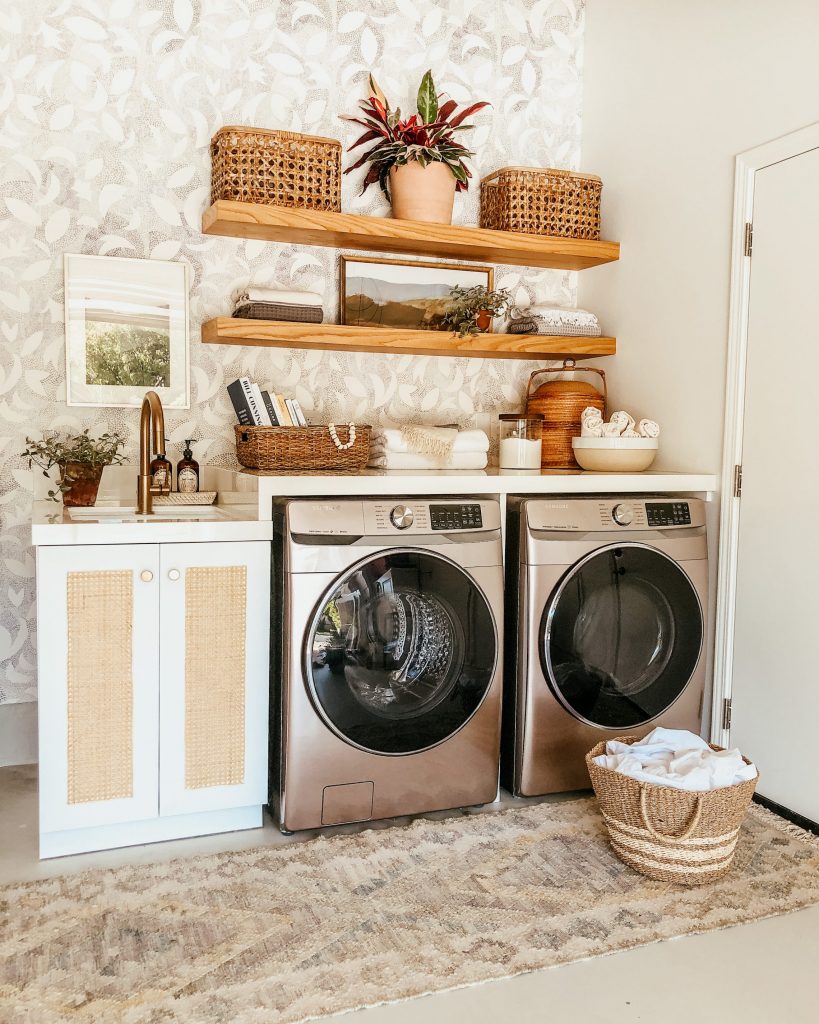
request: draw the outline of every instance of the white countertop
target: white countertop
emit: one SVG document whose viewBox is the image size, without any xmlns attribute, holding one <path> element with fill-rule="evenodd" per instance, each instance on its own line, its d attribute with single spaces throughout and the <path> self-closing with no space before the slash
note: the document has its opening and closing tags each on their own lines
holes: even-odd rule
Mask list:
<svg viewBox="0 0 819 1024">
<path fill-rule="evenodd" d="M 578 471 L 511 471 L 491 467 L 481 471 L 392 471 L 372 469 L 347 473 L 313 471 L 293 472 L 210 470 L 212 486 L 221 488 L 216 506 L 203 506 L 200 519 L 192 508 L 175 517 L 169 506 L 163 506 L 161 516 L 135 516 L 132 491 L 133 471 L 120 468 L 104 477 L 95 518 L 91 510 L 81 511 L 82 519 L 72 518 L 71 510 L 51 501 L 37 500 L 33 503 L 32 542 L 35 546 L 60 545 L 272 540 L 272 499 L 278 497 L 303 497 L 448 495 L 453 496 L 528 494 L 688 494 L 711 500 L 717 487 L 717 478 L 711 474 L 664 472 L 609 474 Z"/>
</svg>

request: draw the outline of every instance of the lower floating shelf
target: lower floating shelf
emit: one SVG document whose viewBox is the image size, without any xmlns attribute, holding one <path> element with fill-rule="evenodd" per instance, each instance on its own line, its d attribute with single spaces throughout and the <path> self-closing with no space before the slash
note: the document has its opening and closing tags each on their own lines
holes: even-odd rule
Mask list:
<svg viewBox="0 0 819 1024">
<path fill-rule="evenodd" d="M 476 335 L 463 338 L 449 332 L 382 328 L 371 328 L 330 324 L 312 324 L 227 317 L 218 317 L 202 324 L 202 343 L 382 353 L 491 358 L 542 359 L 578 359 L 614 355 L 616 351 L 616 339 L 612 337 L 573 337 L 493 333 Z"/>
</svg>

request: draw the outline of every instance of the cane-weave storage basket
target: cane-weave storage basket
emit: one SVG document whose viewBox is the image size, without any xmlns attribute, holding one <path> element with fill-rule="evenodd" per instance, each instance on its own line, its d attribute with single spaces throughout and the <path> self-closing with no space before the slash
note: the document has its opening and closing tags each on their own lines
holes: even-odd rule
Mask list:
<svg viewBox="0 0 819 1024">
<path fill-rule="evenodd" d="M 574 360 L 566 360 L 562 367 L 547 367 L 534 371 L 530 376 L 527 392 L 526 413 L 543 415 L 541 466 L 548 469 L 575 469 L 579 467 L 573 452 L 572 438 L 580 435 L 582 410 L 589 406 L 599 409 L 605 418 L 607 398 L 606 372 L 594 367 L 576 367 Z M 588 382 L 577 380 L 549 380 L 541 384 L 533 391 L 532 386 L 539 377 L 564 372 L 586 372 L 599 375 L 602 383 L 602 392 Z"/>
<path fill-rule="evenodd" d="M 350 448 L 338 449 L 327 426 L 289 427 L 255 427 L 235 425 L 237 460 L 247 468 L 260 470 L 361 469 L 366 466 L 369 456 L 371 425 L 355 426 L 355 441 Z M 339 441 L 343 444 L 349 441 L 352 426 L 340 425 L 336 428 Z"/>
<path fill-rule="evenodd" d="M 341 208 L 341 144 L 338 140 L 282 131 L 236 126 L 225 126 L 215 134 L 211 142 L 212 175 L 211 201 L 230 200 L 323 211 L 339 212 Z"/>
<path fill-rule="evenodd" d="M 690 792 L 663 785 L 643 782 L 594 763 L 594 758 L 606 752 L 606 741 L 601 741 L 586 755 L 586 763 L 614 851 L 628 865 L 649 878 L 691 886 L 708 883 L 721 877 L 730 870 L 740 830 L 757 783 L 757 778 L 719 789 L 701 792 Z M 618 741 L 630 744 L 638 742 L 638 737 L 617 737 Z M 711 744 L 714 751 L 723 749 Z"/>
<path fill-rule="evenodd" d="M 480 193 L 480 227 L 531 234 L 593 240 L 600 239 L 600 204 L 602 181 L 598 176 L 549 168 L 504 167 L 482 179 Z"/>
</svg>

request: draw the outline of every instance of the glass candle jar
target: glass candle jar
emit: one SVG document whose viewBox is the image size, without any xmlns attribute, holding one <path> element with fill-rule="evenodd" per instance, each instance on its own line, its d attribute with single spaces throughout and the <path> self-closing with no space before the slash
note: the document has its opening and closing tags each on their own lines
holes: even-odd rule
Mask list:
<svg viewBox="0 0 819 1024">
<path fill-rule="evenodd" d="M 541 465 L 543 415 L 503 414 L 499 417 L 500 437 L 500 449 L 499 464 L 501 469 L 540 469 Z"/>
</svg>

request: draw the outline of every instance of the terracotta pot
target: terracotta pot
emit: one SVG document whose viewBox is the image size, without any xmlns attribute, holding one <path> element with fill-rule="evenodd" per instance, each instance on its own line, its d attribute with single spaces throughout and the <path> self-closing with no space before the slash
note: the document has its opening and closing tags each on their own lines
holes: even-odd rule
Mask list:
<svg viewBox="0 0 819 1024">
<path fill-rule="evenodd" d="M 423 167 L 416 160 L 390 169 L 389 177 L 393 217 L 397 219 L 447 224 L 451 223 L 456 184 L 456 180 L 446 163 L 434 162 Z"/>
<path fill-rule="evenodd" d="M 483 309 L 478 312 L 476 316 L 476 326 L 480 332 L 488 332 L 492 323 L 492 315 L 489 310 Z"/>
<path fill-rule="evenodd" d="M 89 507 L 95 504 L 102 473 L 104 466 L 82 463 L 71 462 L 64 464 L 60 464 L 60 482 L 68 488 L 63 490 L 63 504 L 68 507 Z"/>
</svg>

